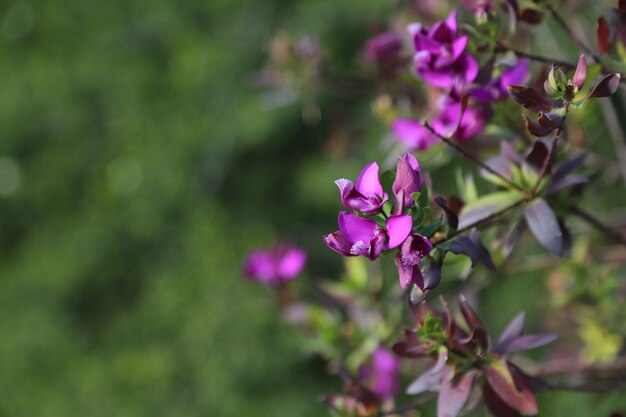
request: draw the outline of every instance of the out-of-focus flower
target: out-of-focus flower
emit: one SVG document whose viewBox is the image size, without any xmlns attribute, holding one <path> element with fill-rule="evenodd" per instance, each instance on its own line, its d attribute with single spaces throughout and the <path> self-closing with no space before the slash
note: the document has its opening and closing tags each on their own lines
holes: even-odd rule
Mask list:
<svg viewBox="0 0 626 417">
<path fill-rule="evenodd" d="M 244 272 L 248 278 L 263 283 L 271 285 L 280 285 L 298 276 L 306 264 L 307 256 L 305 251 L 300 248 L 282 243 L 278 243 L 268 250 L 255 250 L 250 253 L 244 265 Z"/>
<path fill-rule="evenodd" d="M 432 122 L 433 129 L 442 136 L 451 137 L 460 141 L 466 141 L 482 133 L 485 125 L 485 118 L 482 111 L 475 107 L 468 106 L 463 112 L 462 104 L 447 96 L 442 102 L 442 111 Z"/>
<path fill-rule="evenodd" d="M 419 268 L 419 265 L 425 256 L 429 254 L 432 249 L 432 243 L 426 238 L 419 234 L 412 234 L 406 238 L 401 246 L 395 260 L 398 270 L 400 285 L 404 290 L 412 283 L 421 289 L 425 288 L 423 276 Z"/>
<path fill-rule="evenodd" d="M 509 95 L 507 88 L 510 85 L 516 85 L 523 84 L 526 80 L 528 73 L 528 60 L 518 60 L 517 64 L 506 69 L 497 77 L 491 80 L 486 84 L 471 91 L 471 97 L 482 102 L 489 102 L 502 100 L 506 99 Z"/>
<path fill-rule="evenodd" d="M 408 29 L 413 38 L 415 52 L 414 59 L 417 73 L 427 82 L 436 87 L 444 89 L 450 89 L 472 83 L 478 74 L 478 63 L 473 57 L 465 52 L 468 42 L 468 37 L 464 35 L 458 36 L 457 31 L 457 11 L 453 10 L 446 20 L 438 22 L 429 29 L 418 23 L 409 25 Z"/>
<path fill-rule="evenodd" d="M 346 208 L 359 211 L 365 214 L 374 214 L 378 213 L 388 198 L 387 194 L 383 192 L 379 177 L 379 165 L 375 162 L 370 162 L 362 171 L 359 175 L 355 183 L 346 179 L 339 179 L 335 181 L 340 190 L 342 202 Z"/>
<path fill-rule="evenodd" d="M 392 32 L 385 32 L 370 38 L 365 45 L 365 56 L 370 62 L 387 63 L 391 63 L 397 59 L 402 48 L 401 40 L 398 35 Z"/>
<path fill-rule="evenodd" d="M 392 186 L 392 190 L 396 197 L 404 206 L 413 207 L 415 203 L 412 197 L 413 194 L 421 191 L 423 184 L 423 178 L 419 164 L 416 158 L 411 153 L 407 153 L 399 158 L 398 156 L 397 165 L 396 177 Z"/>
<path fill-rule="evenodd" d="M 460 0 L 461 4 L 469 10 L 475 13 L 485 14 L 489 12 L 493 9 L 493 5 L 491 0 Z"/>
<path fill-rule="evenodd" d="M 324 236 L 324 241 L 328 247 L 345 256 L 365 256 L 374 261 L 381 254 L 384 249 L 390 249 L 401 245 L 410 233 L 412 225 L 412 221 L 411 216 L 406 215 L 392 216 L 387 220 L 387 230 L 378 225 L 374 220 L 363 218 L 347 212 L 340 212 L 338 219 L 339 231 Z"/>
<path fill-rule="evenodd" d="M 400 367 L 399 359 L 393 354 L 394 353 L 381 346 L 374 351 L 371 363 L 361 367 L 360 372 L 363 385 L 369 388 L 382 402 L 394 398 L 397 394 L 399 390 L 399 385 L 398 378 Z"/>
<path fill-rule="evenodd" d="M 424 127 L 420 121 L 403 118 L 397 118 L 392 124 L 392 131 L 395 137 L 401 141 L 408 150 L 426 150 L 439 141 L 439 139 Z"/>
</svg>

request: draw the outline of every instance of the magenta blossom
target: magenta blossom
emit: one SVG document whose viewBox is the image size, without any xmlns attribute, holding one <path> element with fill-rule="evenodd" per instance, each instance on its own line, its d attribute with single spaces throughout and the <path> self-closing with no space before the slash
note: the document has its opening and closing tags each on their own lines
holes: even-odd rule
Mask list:
<svg viewBox="0 0 626 417">
<path fill-rule="evenodd" d="M 391 351 L 381 346 L 374 351 L 371 363 L 361 367 L 360 372 L 363 385 L 370 389 L 381 401 L 392 399 L 396 396 L 399 390 L 399 386 L 398 377 L 400 369 L 400 364 L 398 359 Z"/>
<path fill-rule="evenodd" d="M 407 153 L 401 157 L 398 157 L 397 166 L 396 177 L 392 186 L 393 193 L 401 204 L 408 207 L 412 207 L 416 204 L 411 196 L 415 193 L 420 192 L 423 186 L 423 178 L 419 164 L 416 158 L 411 153 Z"/>
<path fill-rule="evenodd" d="M 528 73 L 528 60 L 519 60 L 515 66 L 510 66 L 501 73 L 501 75 L 493 79 L 486 84 L 471 91 L 471 97 L 482 102 L 489 102 L 502 100 L 506 99 L 509 95 L 507 88 L 510 85 L 522 85 L 526 80 Z"/>
<path fill-rule="evenodd" d="M 419 265 L 425 256 L 429 254 L 432 249 L 432 244 L 427 238 L 419 234 L 411 234 L 403 243 L 396 257 L 396 264 L 398 269 L 400 284 L 404 290 L 412 283 L 421 289 L 425 287 L 423 276 L 419 268 Z"/>
<path fill-rule="evenodd" d="M 485 125 L 485 117 L 480 109 L 473 107 L 467 107 L 463 113 L 461 102 L 454 101 L 451 97 L 447 97 L 441 102 L 442 111 L 432 122 L 434 130 L 443 136 L 450 136 L 460 141 L 466 141 L 482 133 Z M 461 123 L 458 122 L 462 116 Z"/>
<path fill-rule="evenodd" d="M 439 141 L 439 139 L 424 127 L 421 122 L 414 120 L 402 118 L 397 118 L 392 124 L 392 129 L 394 136 L 404 144 L 407 149 L 412 150 L 426 150 Z"/>
<path fill-rule="evenodd" d="M 345 179 L 339 179 L 335 181 L 340 190 L 342 202 L 346 208 L 359 211 L 365 214 L 375 214 L 379 212 L 389 196 L 384 192 L 379 178 L 379 165 L 375 162 L 370 162 L 362 171 L 359 175 L 355 185 L 352 181 Z"/>
<path fill-rule="evenodd" d="M 416 53 L 414 57 L 417 73 L 427 82 L 436 87 L 449 90 L 472 82 L 478 74 L 478 63 L 471 55 L 464 53 L 468 43 L 468 37 L 464 35 L 458 36 L 457 31 L 457 13 L 454 9 L 445 21 L 438 22 L 430 29 L 418 23 L 409 25 L 408 30 L 412 36 Z"/>
<path fill-rule="evenodd" d="M 383 63 L 392 62 L 398 57 L 402 47 L 401 41 L 398 35 L 392 32 L 385 32 L 369 39 L 365 46 L 365 56 L 369 61 Z"/>
<path fill-rule="evenodd" d="M 469 10 L 476 13 L 488 13 L 493 9 L 493 5 L 491 0 L 461 0 L 461 4 Z"/>
<path fill-rule="evenodd" d="M 324 236 L 324 240 L 327 246 L 333 250 L 345 256 L 365 256 L 374 261 L 381 254 L 384 249 L 390 249 L 401 245 L 407 237 L 411 231 L 412 225 L 412 218 L 408 215 L 404 215 L 392 216 L 387 219 L 386 230 L 380 226 L 373 220 L 360 217 L 348 212 L 340 212 L 338 219 L 339 231 Z"/>
<path fill-rule="evenodd" d="M 285 244 L 277 244 L 268 250 L 257 250 L 250 253 L 244 265 L 244 273 L 251 279 L 263 283 L 271 285 L 280 285 L 294 278 L 300 274 L 306 263 L 307 256 L 305 251 L 299 248 Z"/>
</svg>

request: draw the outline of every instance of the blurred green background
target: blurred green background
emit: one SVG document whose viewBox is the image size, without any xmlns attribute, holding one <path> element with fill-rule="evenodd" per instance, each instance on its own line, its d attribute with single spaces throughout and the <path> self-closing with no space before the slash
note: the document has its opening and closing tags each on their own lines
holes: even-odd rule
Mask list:
<svg viewBox="0 0 626 417">
<path fill-rule="evenodd" d="M 281 0 L 133 1 L 85 2 L 80 0 L 0 2 L 0 356 L 0 416 L 326 416 L 325 407 L 317 402 L 319 394 L 340 388 L 337 380 L 326 376 L 323 362 L 302 354 L 293 330 L 282 325 L 266 289 L 241 279 L 240 265 L 247 252 L 285 236 L 305 247 L 311 253 L 307 278 L 338 272 L 341 260 L 322 246 L 321 233 L 334 230 L 338 204 L 333 179 L 356 174 L 363 162 L 380 154 L 375 145 L 385 133 L 385 126 L 372 126 L 368 102 L 336 99 L 322 103 L 330 116 L 312 126 L 304 123 L 299 105 L 269 109 L 259 91 L 252 86 L 252 74 L 264 64 L 269 40 L 278 29 L 317 34 L 338 73 L 351 70 L 372 22 L 383 22 L 394 4 L 377 0 Z M 329 132 L 342 132 L 358 141 L 351 151 L 329 152 Z M 584 406 L 595 406 L 600 399 L 585 395 L 568 412 L 547 414 L 574 416 Z M 500 326 L 515 312 L 516 306 L 505 306 Z M 362 130 L 338 129 L 347 118 Z M 519 291 L 520 282 L 512 282 L 508 290 Z"/>
</svg>

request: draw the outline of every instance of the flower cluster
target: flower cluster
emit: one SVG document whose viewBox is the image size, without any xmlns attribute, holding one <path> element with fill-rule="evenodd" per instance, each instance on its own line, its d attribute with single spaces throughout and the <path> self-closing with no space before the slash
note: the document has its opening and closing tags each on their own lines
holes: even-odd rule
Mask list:
<svg viewBox="0 0 626 417">
<path fill-rule="evenodd" d="M 392 213 L 386 213 L 383 207 L 388 200 L 388 195 L 383 189 L 380 179 L 379 167 L 376 162 L 369 163 L 362 171 L 355 182 L 345 179 L 335 181 L 340 191 L 341 201 L 345 207 L 358 213 L 341 211 L 338 218 L 339 230 L 324 236 L 325 245 L 345 256 L 364 256 L 372 260 L 377 259 L 383 251 L 400 247 L 395 258 L 402 288 L 406 288 L 412 283 L 424 289 L 423 278 L 418 265 L 430 252 L 433 246 L 427 238 L 413 231 L 413 220 L 411 214 L 404 214 L 405 208 L 410 211 L 415 205 L 413 194 L 421 192 L 423 185 L 423 178 L 419 164 L 414 156 L 408 153 L 397 159 L 396 176 L 391 188 L 394 198 Z"/>
<path fill-rule="evenodd" d="M 444 301 L 445 312 L 436 311 L 425 304 L 410 305 L 410 310 L 417 324 L 417 330 L 406 330 L 404 340 L 394 345 L 393 350 L 402 357 L 413 358 L 431 357 L 436 360 L 436 364 L 423 372 L 407 389 L 407 393 L 415 395 L 428 391 L 438 391 L 438 416 L 456 417 L 465 405 L 473 390 L 481 391 L 485 404 L 496 417 L 527 415 L 535 415 L 537 411 L 537 403 L 533 392 L 542 386 L 541 381 L 527 375 L 518 367 L 508 360 L 507 354 L 536 348 L 552 342 L 557 338 L 552 334 L 523 335 L 524 314 L 520 314 L 513 319 L 500 336 L 497 342 L 493 345 L 480 319 L 467 301 L 462 297 L 459 302 L 460 310 L 467 326 L 456 323 Z"/>
<path fill-rule="evenodd" d="M 524 83 L 528 69 L 528 62 L 520 59 L 513 63 L 502 62 L 490 69 L 491 76 L 478 78 L 479 68 L 477 61 L 467 50 L 469 37 L 458 33 L 457 13 L 454 9 L 445 20 L 435 23 L 430 29 L 419 23 L 409 25 L 408 30 L 412 36 L 415 52 L 414 59 L 416 72 L 428 84 L 444 92 L 438 103 L 438 114 L 432 119 L 432 127 L 437 135 L 424 127 L 421 122 L 405 118 L 397 118 L 392 125 L 393 134 L 409 149 L 425 150 L 439 141 L 438 136 L 451 137 L 460 141 L 466 141 L 482 133 L 484 129 L 488 113 L 483 107 L 488 103 L 508 98 L 507 85 Z M 476 9 L 488 10 L 490 5 L 486 2 L 476 2 Z M 478 103 L 471 105 L 463 104 L 464 97 L 470 98 Z"/>
</svg>

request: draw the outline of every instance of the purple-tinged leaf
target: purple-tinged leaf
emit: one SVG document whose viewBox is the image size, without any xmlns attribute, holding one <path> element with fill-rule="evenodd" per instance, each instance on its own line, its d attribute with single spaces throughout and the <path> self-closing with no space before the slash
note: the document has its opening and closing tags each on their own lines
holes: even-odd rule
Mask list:
<svg viewBox="0 0 626 417">
<path fill-rule="evenodd" d="M 462 314 L 470 329 L 473 334 L 472 336 L 476 339 L 481 347 L 486 350 L 489 348 L 490 341 L 484 326 L 482 322 L 478 316 L 464 296 L 459 296 L 459 306 Z"/>
<path fill-rule="evenodd" d="M 435 390 L 439 389 L 444 378 L 453 372 L 451 368 L 447 367 L 437 370 L 435 365 L 425 371 L 406 388 L 406 393 L 410 395 L 414 395 L 422 393 L 426 391 Z"/>
<path fill-rule="evenodd" d="M 431 261 L 427 268 L 423 271 L 424 287 L 425 290 L 431 290 L 437 286 L 441 279 L 442 261 Z"/>
<path fill-rule="evenodd" d="M 613 73 L 604 77 L 593 89 L 589 95 L 585 100 L 586 101 L 590 99 L 608 97 L 614 94 L 617 90 L 619 86 L 620 82 L 621 75 L 618 73 Z"/>
<path fill-rule="evenodd" d="M 456 231 L 458 227 L 458 216 L 456 212 L 448 206 L 448 202 L 445 198 L 441 197 L 435 197 L 434 202 L 442 209 L 443 209 L 446 214 L 447 223 L 451 230 Z"/>
<path fill-rule="evenodd" d="M 534 349 L 551 343 L 557 339 L 559 335 L 545 333 L 547 334 L 541 334 L 523 335 L 512 339 L 505 343 L 500 347 L 503 353 L 510 353 Z"/>
<path fill-rule="evenodd" d="M 494 348 L 494 352 L 499 353 L 503 353 L 502 348 L 513 339 L 521 336 L 523 330 L 525 318 L 525 313 L 521 312 L 516 316 L 511 321 L 506 327 L 500 336 Z"/>
<path fill-rule="evenodd" d="M 483 244 L 480 239 L 478 233 L 475 228 L 470 234 L 470 239 L 473 241 L 477 251 L 477 260 L 487 267 L 489 269 L 493 271 L 496 269 L 491 256 L 487 248 Z"/>
<path fill-rule="evenodd" d="M 491 387 L 488 383 L 484 383 L 483 388 L 483 398 L 486 406 L 491 413 L 496 417 L 520 417 L 520 414 L 514 409 L 505 403 Z"/>
<path fill-rule="evenodd" d="M 537 414 L 538 410 L 536 398 L 524 382 L 522 378 L 514 378 L 505 360 L 503 359 L 498 359 L 485 368 L 484 370 L 487 383 L 504 403 L 523 414 L 529 415 L 533 415 Z"/>
<path fill-rule="evenodd" d="M 537 199 L 524 209 L 524 216 L 527 224 L 535 237 L 541 245 L 553 254 L 559 257 L 563 255 L 563 241 L 562 232 L 559 226 L 556 216 L 548 204 L 542 199 Z"/>
<path fill-rule="evenodd" d="M 588 183 L 590 179 L 586 176 L 582 175 L 571 175 L 566 177 L 558 179 L 552 181 L 548 190 L 548 194 L 552 194 L 567 188 Z"/>
<path fill-rule="evenodd" d="M 542 125 L 536 121 L 530 119 L 526 115 L 522 114 L 522 118 L 525 123 L 527 131 L 532 135 L 536 137 L 544 137 L 551 133 L 553 129 L 548 128 Z"/>
<path fill-rule="evenodd" d="M 542 111 L 543 112 L 548 112 L 557 107 L 555 103 L 543 95 L 537 90 L 531 87 L 510 85 L 506 88 L 508 88 L 509 93 L 514 100 L 526 108 L 536 112 Z"/>
<path fill-rule="evenodd" d="M 609 52 L 610 43 L 609 38 L 609 32 L 608 23 L 606 19 L 602 16 L 598 18 L 596 29 L 596 34 L 597 48 L 600 53 L 605 54 Z"/>
<path fill-rule="evenodd" d="M 485 195 L 473 202 L 464 206 L 459 217 L 459 229 L 464 228 L 487 218 L 502 209 L 518 201 L 521 196 L 519 192 L 510 190 L 512 191 L 501 191 Z"/>
<path fill-rule="evenodd" d="M 543 166 L 550 153 L 548 144 L 541 140 L 538 140 L 533 143 L 531 150 L 526 157 L 526 162 L 537 169 L 541 169 Z"/>
<path fill-rule="evenodd" d="M 418 304 L 424 301 L 428 298 L 429 295 L 431 290 L 425 288 L 423 289 L 416 285 L 413 285 L 413 287 L 409 295 L 409 299 L 412 304 Z"/>
<path fill-rule="evenodd" d="M 570 160 L 566 161 L 558 166 L 553 175 L 553 181 L 562 178 L 566 176 L 576 168 L 582 164 L 588 156 L 588 152 L 585 152 Z"/>
<path fill-rule="evenodd" d="M 561 229 L 563 237 L 563 240 L 564 252 L 570 252 L 572 247 L 572 237 L 571 233 L 569 229 L 565 223 L 564 219 L 560 218 L 558 218 L 559 226 Z"/>
<path fill-rule="evenodd" d="M 564 120 L 565 120 L 563 116 L 553 113 L 549 113 L 539 112 L 537 122 L 542 126 L 551 130 L 554 130 L 562 127 Z"/>
<path fill-rule="evenodd" d="M 460 380 L 456 382 L 456 378 L 444 383 L 441 387 L 438 397 L 437 406 L 437 417 L 456 417 L 462 409 L 466 402 L 470 394 L 476 374 L 474 370 L 468 372 L 462 376 Z"/>
<path fill-rule="evenodd" d="M 524 222 L 520 221 L 513 225 L 506 235 L 504 241 L 503 247 L 502 248 L 502 252 L 505 257 L 509 256 L 519 241 L 521 237 L 524 230 Z"/>
<path fill-rule="evenodd" d="M 582 88 L 585 82 L 587 74 L 587 68 L 585 56 L 581 53 L 572 81 L 572 83 L 575 88 L 579 90 Z"/>
</svg>

